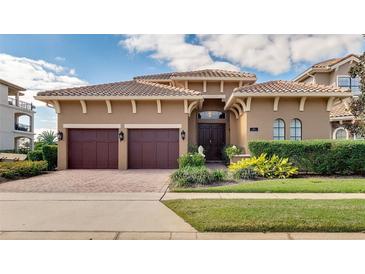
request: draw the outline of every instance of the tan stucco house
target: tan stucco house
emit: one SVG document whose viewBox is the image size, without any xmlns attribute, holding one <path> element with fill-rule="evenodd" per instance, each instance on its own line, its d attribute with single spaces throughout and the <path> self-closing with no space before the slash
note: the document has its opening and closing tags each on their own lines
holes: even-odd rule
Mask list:
<svg viewBox="0 0 365 274">
<path fill-rule="evenodd" d="M 310 83 L 300 83 L 292 81 L 274 81 L 256 84 L 256 76 L 250 73 L 208 69 L 196 71 L 169 73 L 136 77 L 130 81 L 40 92 L 36 98 L 55 108 L 58 115 L 59 147 L 59 169 L 74 168 L 176 168 L 179 155 L 187 152 L 189 146 L 202 145 L 208 161 L 219 161 L 222 157 L 222 150 L 226 144 L 233 144 L 243 147 L 247 153 L 248 141 L 262 139 L 277 140 L 290 139 L 294 140 L 305 139 L 327 139 L 331 137 L 330 113 L 334 104 L 339 101 L 352 95 L 349 89 Z"/>
<path fill-rule="evenodd" d="M 350 89 L 352 92 L 352 96 L 357 97 L 360 93 L 360 78 L 351 78 L 349 74 L 349 69 L 356 63 L 361 61 L 358 56 L 354 54 L 350 54 L 341 58 L 334 58 L 315 64 L 299 75 L 293 80 L 300 83 L 310 83 Z M 350 132 L 346 129 L 345 124 L 352 122 L 354 117 L 349 110 L 349 104 L 351 97 L 343 100 L 338 100 L 334 104 L 330 115 L 330 119 L 332 132 L 331 137 L 334 139 L 360 139 L 360 136 L 352 136 Z"/>
</svg>

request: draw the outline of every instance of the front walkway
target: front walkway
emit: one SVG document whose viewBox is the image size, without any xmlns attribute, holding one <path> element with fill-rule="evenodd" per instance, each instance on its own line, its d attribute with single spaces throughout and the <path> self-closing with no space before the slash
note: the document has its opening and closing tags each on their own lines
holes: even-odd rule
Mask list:
<svg viewBox="0 0 365 274">
<path fill-rule="evenodd" d="M 173 170 L 127 170 L 123 171 L 119 170 L 62 170 L 43 175 L 20 180 L 3 183 L 0 184 L 0 192 L 83 192 L 165 192 L 168 186 L 169 176 Z"/>
<path fill-rule="evenodd" d="M 323 200 L 340 199 L 365 199 L 365 193 L 176 193 L 168 192 L 163 198 L 163 200 L 189 199 L 311 199 L 318 200 L 325 199 Z"/>
</svg>

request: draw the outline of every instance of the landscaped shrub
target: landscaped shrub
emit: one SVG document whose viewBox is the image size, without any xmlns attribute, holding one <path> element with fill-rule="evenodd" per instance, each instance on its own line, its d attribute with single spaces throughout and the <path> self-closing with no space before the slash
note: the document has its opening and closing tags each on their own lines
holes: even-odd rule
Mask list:
<svg viewBox="0 0 365 274">
<path fill-rule="evenodd" d="M 263 177 L 270 178 L 287 178 L 292 176 L 296 174 L 298 169 L 291 164 L 288 160 L 288 158 L 281 158 L 275 155 L 268 158 L 266 154 L 262 154 L 258 157 L 254 157 L 247 159 L 243 159 L 235 163 L 233 163 L 229 166 L 229 170 L 233 173 L 234 177 L 237 178 L 246 179 L 246 177 L 252 176 L 256 174 Z"/>
<path fill-rule="evenodd" d="M 289 161 L 299 168 L 300 171 L 321 174 L 365 174 L 365 141 L 354 141 L 317 140 L 310 140 L 306 141 L 253 141 L 249 143 L 249 148 L 252 155 L 257 156 L 265 152 L 270 158 L 273 154 L 282 157 L 289 158 Z"/>
<path fill-rule="evenodd" d="M 225 147 L 224 152 L 228 159 L 231 160 L 234 155 L 236 155 L 241 154 L 243 150 L 241 150 L 243 149 L 234 145 L 229 145 Z"/>
<path fill-rule="evenodd" d="M 39 161 L 43 160 L 43 154 L 42 150 L 35 150 L 28 152 L 28 156 L 27 154 L 28 160 L 33 161 Z"/>
<path fill-rule="evenodd" d="M 187 153 L 179 157 L 178 161 L 179 163 L 179 168 L 190 167 L 199 167 L 204 166 L 205 162 L 205 157 L 198 153 Z"/>
<path fill-rule="evenodd" d="M 257 178 L 257 173 L 253 170 L 254 169 L 250 167 L 248 168 L 244 168 L 238 169 L 233 172 L 233 178 L 236 179 L 248 180 L 252 180 Z"/>
<path fill-rule="evenodd" d="M 196 184 L 209 184 L 212 180 L 212 176 L 209 169 L 204 166 L 197 167 L 197 166 L 187 166 L 179 169 L 172 174 L 171 177 L 172 180 L 177 186 L 184 187 L 190 186 Z"/>
<path fill-rule="evenodd" d="M 215 182 L 219 182 L 224 181 L 227 175 L 227 172 L 225 170 L 221 169 L 216 169 L 211 172 L 211 180 Z"/>
<path fill-rule="evenodd" d="M 9 179 L 13 179 L 19 177 L 30 177 L 35 176 L 41 174 L 46 170 L 47 170 L 47 162 L 45 161 L 21 161 L 17 162 L 1 162 L 0 165 L 0 176 Z"/>
<path fill-rule="evenodd" d="M 188 147 L 188 152 L 193 153 L 197 153 L 198 151 L 198 145 L 194 144 L 189 144 Z"/>
<path fill-rule="evenodd" d="M 43 150 L 43 154 L 44 160 L 46 160 L 48 164 L 48 170 L 54 170 L 57 166 L 57 149 L 58 149 L 57 145 L 44 145 L 42 149 Z"/>
</svg>

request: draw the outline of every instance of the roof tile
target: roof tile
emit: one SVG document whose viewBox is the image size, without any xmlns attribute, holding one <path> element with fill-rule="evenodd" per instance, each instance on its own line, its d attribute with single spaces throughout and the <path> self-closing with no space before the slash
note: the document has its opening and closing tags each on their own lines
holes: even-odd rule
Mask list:
<svg viewBox="0 0 365 274">
<path fill-rule="evenodd" d="M 104 84 L 78 87 L 55 90 L 39 92 L 36 96 L 152 96 L 198 96 L 202 94 L 198 91 L 187 89 L 174 87 L 166 85 L 137 80 L 132 81 L 119 82 Z"/>
<path fill-rule="evenodd" d="M 348 107 L 350 103 L 351 99 L 352 98 L 346 98 L 343 102 L 339 104 L 334 106 L 331 111 L 330 113 L 330 117 L 332 118 L 341 117 L 345 117 L 349 116 L 349 117 L 353 116 Z"/>
<path fill-rule="evenodd" d="M 175 72 L 158 74 L 150 75 L 146 75 L 134 77 L 134 79 L 153 80 L 169 80 L 181 78 L 185 77 L 198 78 L 223 78 L 227 77 L 240 79 L 241 78 L 252 78 L 252 80 L 256 80 L 256 75 L 251 73 L 235 71 L 224 70 L 214 69 L 206 69 L 202 70 L 191 71 L 181 72 Z"/>
<path fill-rule="evenodd" d="M 264 93 L 269 95 L 277 93 L 281 93 L 286 94 L 290 93 L 292 94 L 301 93 L 299 94 L 306 93 L 341 93 L 351 95 L 351 91 L 345 89 L 328 86 L 308 83 L 301 83 L 290 81 L 276 80 L 278 81 L 272 81 L 250 85 L 241 87 L 234 90 L 235 93 Z"/>
</svg>

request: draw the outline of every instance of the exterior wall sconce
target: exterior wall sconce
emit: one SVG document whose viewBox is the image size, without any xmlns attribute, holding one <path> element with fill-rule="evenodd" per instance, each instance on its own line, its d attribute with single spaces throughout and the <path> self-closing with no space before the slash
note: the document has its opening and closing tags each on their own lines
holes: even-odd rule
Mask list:
<svg viewBox="0 0 365 274">
<path fill-rule="evenodd" d="M 62 141 L 63 139 L 63 132 L 59 131 L 58 130 L 57 137 L 58 141 Z"/>
<path fill-rule="evenodd" d="M 122 131 L 120 131 L 119 135 L 118 133 L 120 141 L 123 141 L 124 139 L 124 132 Z"/>
<path fill-rule="evenodd" d="M 182 140 L 185 140 L 186 134 L 186 133 L 183 129 L 181 132 L 181 136 Z"/>
</svg>

